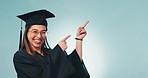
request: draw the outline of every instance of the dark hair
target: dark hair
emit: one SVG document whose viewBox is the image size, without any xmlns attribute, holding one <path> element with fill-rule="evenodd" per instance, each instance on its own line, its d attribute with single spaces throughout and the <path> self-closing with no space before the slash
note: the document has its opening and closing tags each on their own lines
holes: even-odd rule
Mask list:
<svg viewBox="0 0 148 78">
<path fill-rule="evenodd" d="M 34 55 L 35 53 L 35 52 L 29 42 L 28 37 L 27 39 L 28 30 L 29 30 L 31 26 L 28 26 L 27 28 L 26 26 L 23 37 L 23 41 L 20 49 L 18 50 L 21 50 L 26 49 L 27 53 L 31 55 Z M 41 47 L 42 52 L 44 49 L 51 49 L 47 41 L 47 36 Z M 47 31 L 47 28 L 46 29 Z"/>
</svg>

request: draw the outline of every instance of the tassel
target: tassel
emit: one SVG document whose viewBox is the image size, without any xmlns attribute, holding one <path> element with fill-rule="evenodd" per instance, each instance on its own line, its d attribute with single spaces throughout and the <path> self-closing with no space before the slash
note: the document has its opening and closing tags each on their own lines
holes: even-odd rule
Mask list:
<svg viewBox="0 0 148 78">
<path fill-rule="evenodd" d="M 22 21 L 21 19 L 21 24 L 20 35 L 20 39 L 19 46 L 19 50 L 20 50 L 22 42 Z"/>
</svg>

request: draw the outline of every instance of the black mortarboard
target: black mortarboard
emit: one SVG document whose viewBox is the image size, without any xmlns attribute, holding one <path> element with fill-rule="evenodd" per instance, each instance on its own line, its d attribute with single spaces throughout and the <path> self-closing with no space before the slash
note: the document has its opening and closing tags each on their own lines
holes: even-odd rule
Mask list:
<svg viewBox="0 0 148 78">
<path fill-rule="evenodd" d="M 55 17 L 56 16 L 52 13 L 46 10 L 38 10 L 36 11 L 30 12 L 22 15 L 18 15 L 17 17 L 24 21 L 25 22 L 26 22 L 25 28 L 32 25 L 45 25 L 47 28 L 47 23 L 46 19 L 49 18 Z M 21 24 L 20 36 L 20 40 L 19 49 L 20 49 L 22 41 L 22 26 Z"/>
<path fill-rule="evenodd" d="M 56 16 L 50 12 L 46 10 L 39 10 L 31 12 L 21 15 L 16 16 L 26 22 L 26 28 L 27 26 L 36 25 L 43 25 L 47 26 L 47 23 L 46 18 L 51 18 Z"/>
</svg>

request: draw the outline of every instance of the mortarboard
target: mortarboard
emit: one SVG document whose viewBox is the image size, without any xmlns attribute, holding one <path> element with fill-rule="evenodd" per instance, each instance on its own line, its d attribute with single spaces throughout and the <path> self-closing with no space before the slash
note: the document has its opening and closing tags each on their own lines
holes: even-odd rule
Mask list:
<svg viewBox="0 0 148 78">
<path fill-rule="evenodd" d="M 21 15 L 16 16 L 21 19 L 25 22 L 26 22 L 26 28 L 27 26 L 36 25 L 43 25 L 47 26 L 47 23 L 46 18 L 51 18 L 56 16 L 50 12 L 46 10 L 39 10 L 31 12 Z"/>
<path fill-rule="evenodd" d="M 56 16 L 52 13 L 46 10 L 36 10 L 38 11 L 29 12 L 25 14 L 19 15 L 17 17 L 24 21 L 25 22 L 26 22 L 25 28 L 32 25 L 45 25 L 47 28 L 47 23 L 46 19 L 49 18 L 55 17 Z M 20 40 L 19 49 L 20 49 L 22 41 L 22 26 L 21 24 L 20 36 Z"/>
</svg>

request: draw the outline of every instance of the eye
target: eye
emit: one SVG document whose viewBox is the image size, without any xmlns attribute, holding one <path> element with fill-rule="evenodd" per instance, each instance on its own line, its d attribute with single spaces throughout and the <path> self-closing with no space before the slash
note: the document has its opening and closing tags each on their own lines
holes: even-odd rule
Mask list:
<svg viewBox="0 0 148 78">
<path fill-rule="evenodd" d="M 46 34 L 46 31 L 42 31 L 41 34 Z"/>
<path fill-rule="evenodd" d="M 31 32 L 35 34 L 39 33 L 38 32 L 37 30 L 32 30 Z"/>
</svg>

